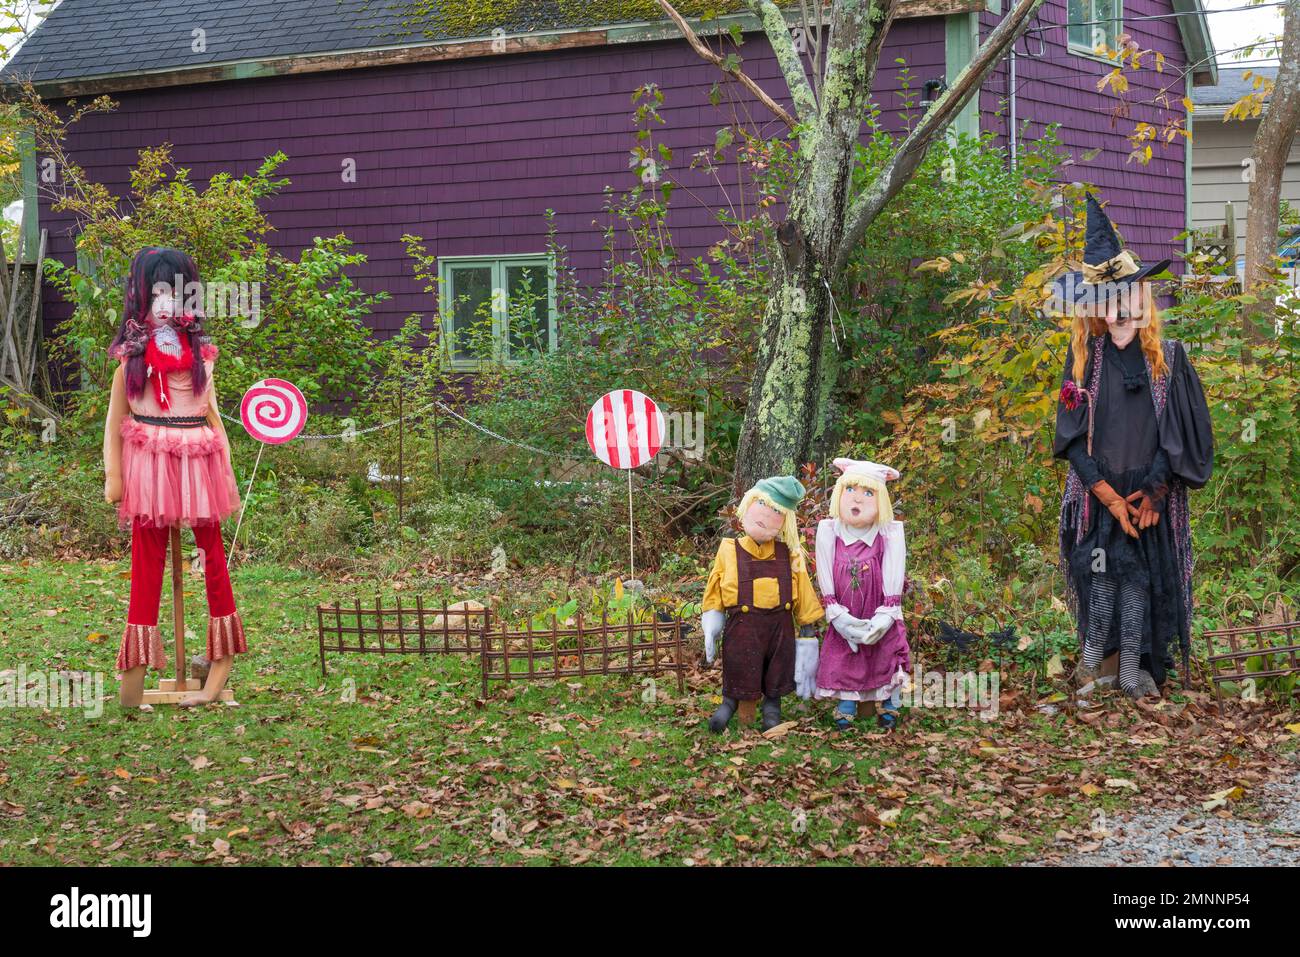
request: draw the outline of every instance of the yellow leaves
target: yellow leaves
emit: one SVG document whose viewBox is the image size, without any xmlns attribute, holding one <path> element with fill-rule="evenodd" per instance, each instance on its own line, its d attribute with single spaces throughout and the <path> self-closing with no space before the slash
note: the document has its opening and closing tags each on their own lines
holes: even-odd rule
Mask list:
<svg viewBox="0 0 1300 957">
<path fill-rule="evenodd" d="M 1184 96 L 1181 101 L 1182 104 L 1185 110 L 1188 114 L 1193 114 L 1195 111 L 1194 102 L 1188 97 Z"/>
<path fill-rule="evenodd" d="M 121 767 L 114 768 L 113 774 L 117 777 L 124 780 L 130 780 L 132 776 L 130 772 Z"/>
<path fill-rule="evenodd" d="M 1293 724 L 1289 724 L 1285 726 L 1286 730 L 1287 730 L 1294 734 L 1300 735 L 1300 723 Z"/>
<path fill-rule="evenodd" d="M 934 259 L 924 261 L 915 267 L 915 272 L 935 272 L 941 274 L 946 274 L 951 270 L 952 264 L 951 260 L 947 257 L 942 256 Z"/>
<path fill-rule="evenodd" d="M 1129 91 L 1129 81 L 1123 73 L 1121 68 L 1117 67 L 1101 78 L 1097 84 L 1097 92 L 1104 92 L 1108 86 L 1117 95 L 1121 95 Z"/>
<path fill-rule="evenodd" d="M 1087 797 L 1091 797 L 1095 796 L 1101 792 L 1101 788 L 1094 784 L 1090 783 L 1086 783 L 1080 787 L 1080 793 Z"/>
<path fill-rule="evenodd" d="M 91 643 L 98 643 L 102 641 L 107 637 L 104 633 L 96 632 L 92 632 L 87 635 L 87 641 Z"/>
<path fill-rule="evenodd" d="M 1259 117 L 1262 113 L 1265 97 L 1264 93 L 1252 92 L 1246 94 L 1229 108 L 1224 117 L 1224 123 L 1233 120 L 1246 120 Z"/>
</svg>

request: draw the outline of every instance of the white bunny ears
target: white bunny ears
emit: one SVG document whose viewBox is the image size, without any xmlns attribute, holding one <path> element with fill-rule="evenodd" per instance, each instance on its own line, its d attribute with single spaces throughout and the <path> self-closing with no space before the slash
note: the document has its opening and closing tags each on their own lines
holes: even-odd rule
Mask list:
<svg viewBox="0 0 1300 957">
<path fill-rule="evenodd" d="M 862 474 L 878 479 L 881 483 L 900 478 L 900 473 L 895 469 L 889 466 L 864 460 L 857 460 L 841 457 L 833 460 L 833 465 L 843 474 Z"/>
</svg>

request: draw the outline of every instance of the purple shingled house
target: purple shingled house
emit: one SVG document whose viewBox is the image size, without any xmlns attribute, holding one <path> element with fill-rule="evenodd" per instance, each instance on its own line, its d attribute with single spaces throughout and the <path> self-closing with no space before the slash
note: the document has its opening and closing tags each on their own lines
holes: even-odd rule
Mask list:
<svg viewBox="0 0 1300 957">
<path fill-rule="evenodd" d="M 109 93 L 121 106 L 112 114 L 90 116 L 75 127 L 67 148 L 89 174 L 121 196 L 139 149 L 166 141 L 200 184 L 216 171 L 247 172 L 278 149 L 290 158 L 280 170 L 293 184 L 268 205 L 275 245 L 291 256 L 318 236 L 345 232 L 370 259 L 355 278 L 364 289 L 393 294 L 371 318 L 380 333 L 394 329 L 412 312 L 431 312 L 399 240 L 404 233 L 421 234 L 439 260 L 444 295 L 488 298 L 545 262 L 547 208 L 581 281 L 600 281 L 604 187 L 620 193 L 633 186 L 631 94 L 651 82 L 665 93 L 659 137 L 683 157 L 710 146 L 730 115 L 709 102 L 719 69 L 699 59 L 652 0 L 524 0 L 480 5 L 472 0 L 415 3 L 411 0 L 63 0 L 5 68 L 4 78 L 29 77 L 49 100 Z M 1144 261 L 1174 255 L 1187 222 L 1188 151 L 1180 141 L 1142 166 L 1127 162 L 1129 122 L 1112 120 L 1117 99 L 1096 86 L 1109 67 L 1089 51 L 1124 32 L 1167 57 L 1162 76 L 1148 69 L 1134 76 L 1133 101 L 1150 98 L 1141 88 L 1165 82 L 1176 109 L 1187 84 L 1215 83 L 1217 67 L 1199 0 L 1045 0 L 1036 21 L 955 124 L 959 131 L 992 130 L 1013 149 L 1054 121 L 1075 158 L 1074 176 L 1099 184 L 1128 243 Z M 960 70 L 1010 0 L 905 0 L 880 62 L 875 93 L 889 125 L 898 126 L 901 57 L 921 98 Z M 675 172 L 696 202 L 678 201 L 669 221 L 679 250 L 694 257 L 722 236 L 711 207 L 723 205 L 723 191 L 702 172 L 683 168 Z M 736 22 L 744 33 L 744 70 L 777 98 L 785 100 L 781 74 L 753 17 L 737 12 L 699 29 L 706 33 Z M 48 228 L 51 256 L 74 259 L 72 223 L 42 202 L 28 229 Z M 70 306 L 45 287 L 45 329 L 69 316 Z M 680 11 L 744 9 L 739 0 L 682 1 Z M 33 203 L 38 156 L 27 156 L 28 204 Z M 1161 122 L 1156 108 L 1135 106 L 1132 119 Z M 1008 143 L 1009 131 L 1028 123 L 1017 143 Z M 354 162 L 355 182 L 340 175 Z M 730 98 L 748 95 L 730 83 Z M 750 115 L 768 118 L 755 101 Z"/>
</svg>

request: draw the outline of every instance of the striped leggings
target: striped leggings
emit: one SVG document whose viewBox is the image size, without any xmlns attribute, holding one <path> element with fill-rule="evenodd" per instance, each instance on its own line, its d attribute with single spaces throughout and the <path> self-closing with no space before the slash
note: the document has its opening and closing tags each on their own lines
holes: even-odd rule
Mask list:
<svg viewBox="0 0 1300 957">
<path fill-rule="evenodd" d="M 1148 596 L 1146 588 L 1129 580 L 1120 580 L 1104 575 L 1097 575 L 1092 578 L 1088 611 L 1088 628 L 1083 650 L 1083 662 L 1092 668 L 1098 667 L 1104 656 L 1104 647 L 1111 628 L 1118 594 L 1121 638 L 1118 680 L 1121 688 L 1129 692 L 1137 687 L 1140 673 L 1141 640 L 1146 614 Z"/>
</svg>

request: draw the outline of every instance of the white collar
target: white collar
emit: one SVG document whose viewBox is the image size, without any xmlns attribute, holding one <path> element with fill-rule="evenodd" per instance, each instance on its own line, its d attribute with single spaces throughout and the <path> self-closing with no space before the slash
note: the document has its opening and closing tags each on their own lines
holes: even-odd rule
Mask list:
<svg viewBox="0 0 1300 957">
<path fill-rule="evenodd" d="M 864 529 L 860 529 L 849 526 L 837 517 L 834 521 L 834 529 L 841 542 L 847 545 L 860 541 L 864 541 L 869 545 L 873 544 L 880 528 L 878 523 Z"/>
</svg>

